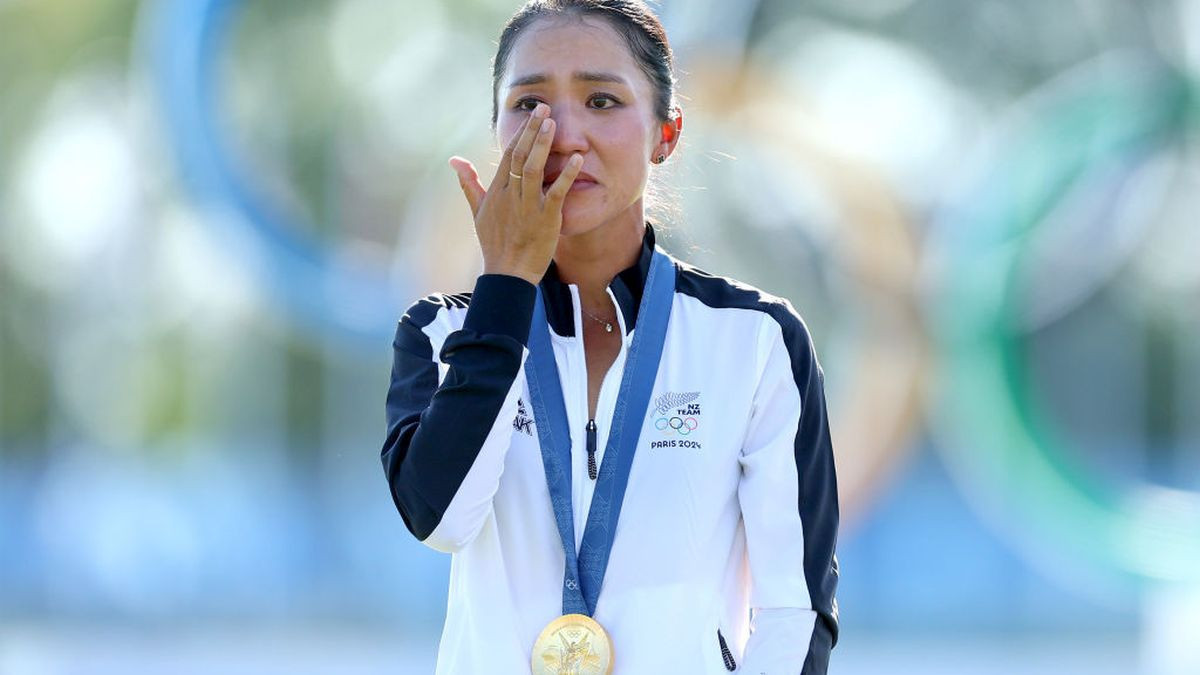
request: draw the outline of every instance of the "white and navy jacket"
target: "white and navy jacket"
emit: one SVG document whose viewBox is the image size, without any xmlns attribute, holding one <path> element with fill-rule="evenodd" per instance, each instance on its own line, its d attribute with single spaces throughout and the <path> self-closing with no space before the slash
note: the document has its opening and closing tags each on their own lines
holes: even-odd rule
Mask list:
<svg viewBox="0 0 1200 675">
<path fill-rule="evenodd" d="M 836 599 L 838 502 L 821 371 L 805 324 L 786 300 L 675 260 L 676 289 L 660 365 L 636 450 L 610 559 L 594 616 L 613 638 L 616 675 L 739 673 L 786 675 L 825 673 L 838 628 Z M 398 324 L 386 410 L 388 427 L 381 458 L 393 498 L 408 529 L 427 546 L 452 554 L 447 616 L 438 653 L 438 674 L 528 674 L 532 646 L 542 628 L 561 613 L 564 554 L 552 509 L 523 371 L 536 287 L 514 276 L 480 275 L 472 293 L 432 295 L 413 304 Z M 560 282 L 553 262 L 541 283 L 572 437 L 572 500 L 577 547 L 581 539 L 595 481 L 589 478 L 587 379 L 577 287 Z M 626 340 L 601 387 L 595 421 L 595 461 L 600 464 L 654 243 L 654 230 L 648 224 L 639 261 L 613 278 L 608 289 Z"/>
</svg>

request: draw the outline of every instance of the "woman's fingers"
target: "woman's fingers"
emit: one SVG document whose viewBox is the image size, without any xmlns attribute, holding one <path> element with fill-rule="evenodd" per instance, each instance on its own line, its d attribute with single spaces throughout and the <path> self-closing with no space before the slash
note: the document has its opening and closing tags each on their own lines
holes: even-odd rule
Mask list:
<svg viewBox="0 0 1200 675">
<path fill-rule="evenodd" d="M 561 202 L 582 165 L 582 158 L 578 157 L 571 161 L 556 184 L 559 194 L 557 207 L 550 208 L 542 199 L 545 168 L 555 125 L 549 120 L 550 106 L 540 102 L 533 112 L 512 132 L 489 188 L 485 191 L 473 165 L 461 157 L 452 157 L 449 163 L 459 177 L 460 185 L 474 212 L 475 228 L 484 254 L 485 268 L 512 274 L 537 282 L 542 276 L 552 257 L 561 226 Z M 546 132 L 541 131 L 545 122 Z"/>
<path fill-rule="evenodd" d="M 523 169 L 530 154 L 533 143 L 538 134 L 538 130 L 542 122 L 549 114 L 549 106 L 540 102 L 533 111 L 530 117 L 524 125 L 517 142 L 513 148 L 507 170 L 517 175 L 523 175 Z M 537 186 L 540 191 L 540 180 Z M 526 182 L 523 177 L 521 182 Z M 506 166 L 502 162 L 501 167 Z"/>
<path fill-rule="evenodd" d="M 480 181 L 477 171 L 471 162 L 458 156 L 450 157 L 449 164 L 458 177 L 460 186 L 470 206 L 473 218 L 478 216 L 479 210 L 483 200 L 486 195 L 486 191 Z"/>
<path fill-rule="evenodd" d="M 554 134 L 555 124 L 554 119 L 546 118 L 541 123 L 535 134 L 531 149 L 522 169 L 523 180 L 530 189 L 523 190 L 522 200 L 526 209 L 540 208 L 541 204 L 545 166 Z"/>
<path fill-rule="evenodd" d="M 559 175 L 546 192 L 546 208 L 561 214 L 562 205 L 570 188 L 582 167 L 583 157 L 577 153 L 572 155 Z"/>
<path fill-rule="evenodd" d="M 512 177 L 509 174 L 512 156 L 515 149 L 523 135 L 524 130 L 528 125 L 528 120 L 532 118 L 532 112 L 527 120 L 526 125 L 522 125 L 509 139 L 505 148 L 497 165 L 497 170 L 489 187 L 489 191 L 494 188 L 506 186 Z"/>
</svg>

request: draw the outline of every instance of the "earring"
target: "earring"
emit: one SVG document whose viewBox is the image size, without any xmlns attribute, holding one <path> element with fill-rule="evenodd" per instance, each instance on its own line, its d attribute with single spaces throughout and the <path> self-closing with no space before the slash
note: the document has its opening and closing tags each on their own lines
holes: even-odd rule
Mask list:
<svg viewBox="0 0 1200 675">
<path fill-rule="evenodd" d="M 657 164 L 662 164 L 665 160 L 666 159 L 665 155 L 664 155 L 659 154 L 653 161 Z"/>
</svg>

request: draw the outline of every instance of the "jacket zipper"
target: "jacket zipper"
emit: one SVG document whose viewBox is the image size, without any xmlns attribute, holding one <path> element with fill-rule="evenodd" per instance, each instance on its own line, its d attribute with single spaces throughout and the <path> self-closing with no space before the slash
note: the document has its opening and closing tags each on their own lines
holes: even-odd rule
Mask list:
<svg viewBox="0 0 1200 675">
<path fill-rule="evenodd" d="M 598 474 L 595 457 L 596 449 L 596 432 L 597 428 L 594 419 L 589 419 L 586 426 L 586 444 L 588 467 L 588 474 L 590 479 L 596 480 Z"/>
<path fill-rule="evenodd" d="M 597 442 L 596 437 L 597 429 L 594 418 L 589 418 L 585 428 L 586 434 L 586 444 L 589 478 L 594 481 L 598 479 L 598 468 L 596 460 L 596 448 Z M 587 410 L 588 392 L 586 355 L 584 353 L 582 373 L 583 371 L 582 399 L 584 403 L 584 409 Z M 576 330 L 579 336 L 579 346 L 583 347 L 582 328 L 582 316 L 579 310 L 575 312 Z M 577 288 L 571 284 L 571 290 L 574 309 L 580 310 L 581 306 Z M 615 298 L 609 289 L 608 294 L 616 305 Z M 621 351 L 625 350 L 626 346 L 622 337 Z M 597 406 L 599 412 L 600 403 L 598 399 Z M 603 382 L 600 393 L 603 394 Z M 620 316 L 617 323 L 621 321 Z M 620 310 L 618 305 L 618 315 Z"/>
<path fill-rule="evenodd" d="M 732 654 L 728 647 L 724 638 L 719 629 L 718 629 L 717 633 L 721 652 L 725 667 L 728 671 L 732 672 L 736 670 L 737 666 Z"/>
</svg>

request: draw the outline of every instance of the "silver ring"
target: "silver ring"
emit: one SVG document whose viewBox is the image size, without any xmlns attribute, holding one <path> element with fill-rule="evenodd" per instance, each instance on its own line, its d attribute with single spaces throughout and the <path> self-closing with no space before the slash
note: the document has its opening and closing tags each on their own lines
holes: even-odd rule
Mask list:
<svg viewBox="0 0 1200 675">
<path fill-rule="evenodd" d="M 510 170 L 510 176 L 520 181 L 523 177 L 522 175 L 518 174 L 515 173 Z"/>
</svg>

